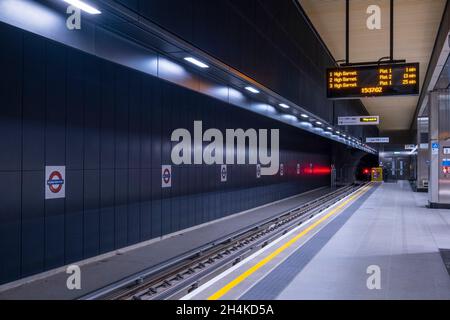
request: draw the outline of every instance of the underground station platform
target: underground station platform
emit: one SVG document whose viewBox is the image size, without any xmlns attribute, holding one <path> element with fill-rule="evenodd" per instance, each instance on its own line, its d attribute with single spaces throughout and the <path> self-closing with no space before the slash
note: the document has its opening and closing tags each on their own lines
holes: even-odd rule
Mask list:
<svg viewBox="0 0 450 320">
<path fill-rule="evenodd" d="M 414 193 L 409 183 L 400 181 L 396 183 L 369 183 L 346 190 L 334 191 L 324 188 L 252 210 L 152 242 L 132 247 L 92 259 L 81 265 L 83 286 L 81 290 L 66 290 L 67 273 L 65 269 L 54 270 L 29 280 L 3 286 L 0 296 L 1 300 L 20 299 L 147 299 L 216 300 L 220 299 L 231 300 L 388 299 L 447 299 L 450 291 L 449 264 L 449 250 L 445 249 L 450 240 L 450 218 L 446 209 L 438 209 L 430 216 L 425 193 Z M 263 246 L 254 234 L 264 234 L 274 240 Z M 309 216 L 291 224 L 292 215 L 307 211 Z M 166 269 L 172 269 L 171 275 L 164 279 L 153 276 Z M 367 276 L 377 272 L 383 274 L 378 281 Z M 177 265 L 182 261 L 190 261 L 182 266 Z M 189 253 L 193 250 L 204 254 Z M 153 285 L 143 284 L 151 280 Z M 262 220 L 255 222 L 255 216 Z"/>
<path fill-rule="evenodd" d="M 227 318 L 239 317 L 286 318 L 303 303 L 319 300 L 324 304 L 338 302 L 425 300 L 450 301 L 450 5 L 448 0 L 253 0 L 245 1 L 223 0 L 0 0 L 0 68 L 3 80 L 0 87 L 0 305 L 18 300 L 38 306 L 57 301 L 67 307 L 112 303 L 107 306 L 151 306 L 174 317 Z"/>
</svg>

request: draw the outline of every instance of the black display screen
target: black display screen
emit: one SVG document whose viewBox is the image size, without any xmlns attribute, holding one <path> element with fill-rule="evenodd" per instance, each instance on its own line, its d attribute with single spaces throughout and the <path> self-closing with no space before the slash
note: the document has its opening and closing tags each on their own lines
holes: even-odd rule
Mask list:
<svg viewBox="0 0 450 320">
<path fill-rule="evenodd" d="M 348 67 L 327 69 L 327 97 L 331 99 L 342 99 L 368 97 L 403 95 L 415 95 L 419 94 L 419 63 L 411 63 L 407 64 L 394 64 L 375 66 L 370 66 Z"/>
</svg>

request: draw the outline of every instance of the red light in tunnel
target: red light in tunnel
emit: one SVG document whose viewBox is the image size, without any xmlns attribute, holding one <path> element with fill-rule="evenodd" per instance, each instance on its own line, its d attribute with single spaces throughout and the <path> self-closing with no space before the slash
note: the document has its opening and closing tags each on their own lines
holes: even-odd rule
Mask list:
<svg viewBox="0 0 450 320">
<path fill-rule="evenodd" d="M 363 170 L 363 174 L 367 174 L 365 175 L 369 174 L 370 170 L 366 168 L 364 169 Z"/>
</svg>

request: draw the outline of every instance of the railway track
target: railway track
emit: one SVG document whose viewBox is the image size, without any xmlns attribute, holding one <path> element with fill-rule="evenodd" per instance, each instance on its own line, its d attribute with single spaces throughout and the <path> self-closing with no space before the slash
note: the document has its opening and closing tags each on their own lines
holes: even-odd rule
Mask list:
<svg viewBox="0 0 450 320">
<path fill-rule="evenodd" d="M 241 261 L 246 257 L 297 226 L 364 186 L 366 184 L 357 184 L 340 188 L 330 193 L 262 222 L 244 229 L 199 249 L 195 250 L 162 265 L 144 271 L 104 288 L 91 293 L 80 299 L 89 300 L 99 299 L 104 300 L 152 300 L 177 299 L 192 291 L 218 274 Z"/>
</svg>

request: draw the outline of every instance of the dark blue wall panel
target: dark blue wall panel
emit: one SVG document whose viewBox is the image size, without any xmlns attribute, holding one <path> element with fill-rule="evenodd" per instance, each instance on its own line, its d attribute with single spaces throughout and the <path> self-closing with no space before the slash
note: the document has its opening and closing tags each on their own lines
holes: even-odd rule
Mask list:
<svg viewBox="0 0 450 320">
<path fill-rule="evenodd" d="M 66 189 L 71 191 L 66 193 L 65 224 L 65 254 L 66 262 L 69 263 L 83 259 L 83 242 L 84 236 L 83 228 L 84 220 L 83 216 L 84 210 L 84 179 L 82 170 L 67 170 L 66 166 Z"/>
<path fill-rule="evenodd" d="M 67 62 L 68 60 L 67 69 L 66 95 L 67 93 L 66 111 L 66 170 L 80 170 L 83 168 L 84 150 L 84 94 L 84 81 L 83 77 L 84 61 L 85 56 L 80 52 L 72 50 L 67 50 Z"/>
<path fill-rule="evenodd" d="M 46 100 L 46 57 L 45 59 L 46 52 L 45 41 L 28 33 L 23 36 L 24 49 L 23 50 L 23 57 L 24 65 L 22 106 L 23 116 L 23 120 L 27 125 L 23 127 L 22 137 L 23 159 L 22 157 L 23 166 L 23 170 L 42 170 L 44 164 L 45 152 L 45 134 Z"/>
<path fill-rule="evenodd" d="M 122 247 L 127 245 L 128 235 L 127 236 L 128 224 L 127 226 L 128 220 L 128 169 L 115 169 L 115 202 L 114 206 L 115 210 L 115 247 Z"/>
<path fill-rule="evenodd" d="M 112 169 L 105 169 L 100 171 L 100 196 L 99 225 L 99 249 L 101 253 L 113 250 L 115 247 L 115 212 L 114 208 L 115 202 L 114 198 L 115 196 L 114 190 L 115 180 L 115 171 Z"/>
<path fill-rule="evenodd" d="M 83 256 L 88 257 L 99 254 L 99 231 L 100 227 L 99 222 L 99 209 L 100 175 L 98 170 L 85 170 L 83 179 L 84 181 L 84 204 L 83 213 L 84 211 L 83 220 Z"/>
<path fill-rule="evenodd" d="M 2 72 L 2 76 L 8 81 L 3 81 L 0 87 L 0 94 L 2 101 L 2 106 L 0 109 L 0 145 L 3 151 L 0 154 L 0 171 L 21 170 L 22 166 L 22 144 L 21 146 L 22 132 L 21 116 L 22 110 L 22 95 L 23 89 L 22 85 L 23 77 L 23 38 L 16 36 L 15 29 L 5 26 L 4 30 L 0 34 L 0 42 L 9 44 L 0 50 L 0 65 Z"/>
<path fill-rule="evenodd" d="M 128 220 L 127 224 L 128 230 L 128 244 L 132 244 L 137 243 L 141 239 L 140 234 L 141 234 L 140 229 L 141 224 L 140 213 L 140 189 L 141 185 L 140 180 L 141 169 L 129 169 L 128 178 L 129 178 L 128 191 Z"/>
<path fill-rule="evenodd" d="M 44 195 L 43 183 L 44 179 L 44 175 L 43 171 L 24 171 L 22 174 L 22 212 L 21 267 L 21 272 L 24 277 L 40 271 L 44 271 L 45 263 L 45 218 Z"/>
</svg>

